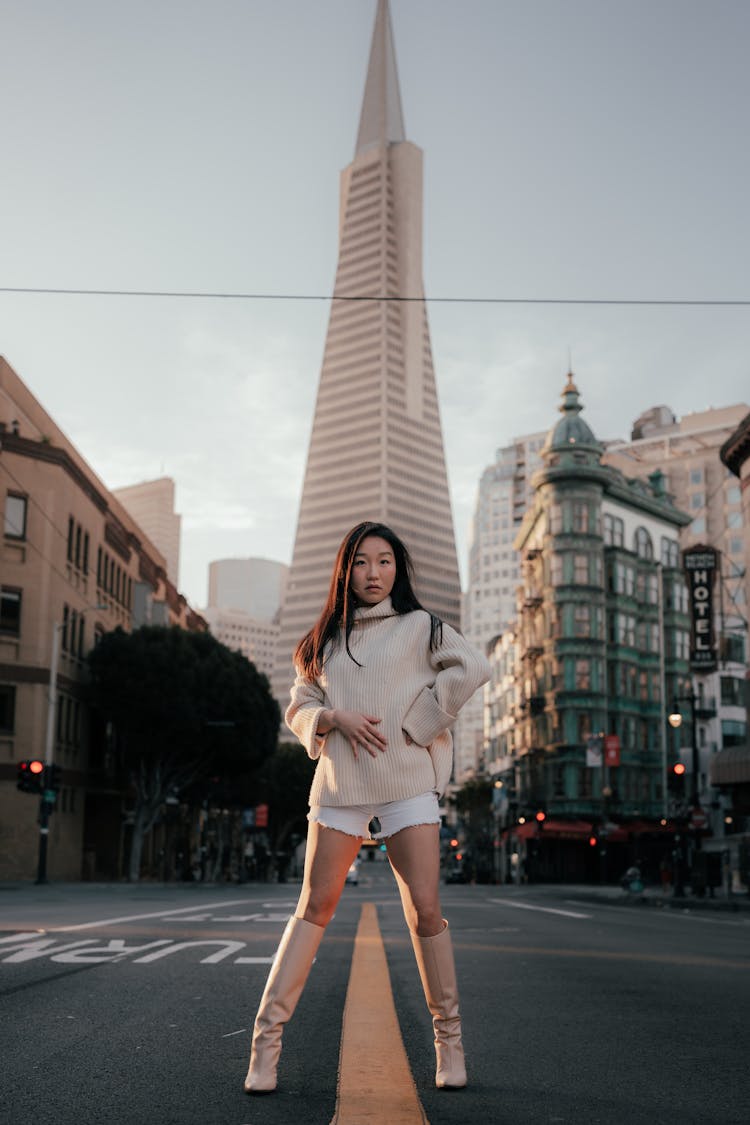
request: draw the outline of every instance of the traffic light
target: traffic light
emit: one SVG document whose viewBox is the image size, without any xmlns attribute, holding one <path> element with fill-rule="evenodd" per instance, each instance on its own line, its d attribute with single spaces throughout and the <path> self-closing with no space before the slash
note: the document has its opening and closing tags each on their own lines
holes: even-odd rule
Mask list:
<svg viewBox="0 0 750 1125">
<path fill-rule="evenodd" d="M 535 812 L 535 820 L 539 829 L 543 828 L 546 818 L 546 814 L 544 810 L 540 809 Z"/>
<path fill-rule="evenodd" d="M 20 791 L 35 794 L 42 793 L 45 766 L 43 761 L 35 759 L 17 762 L 17 787 Z"/>
<path fill-rule="evenodd" d="M 597 847 L 599 840 L 598 830 L 596 828 L 592 828 L 592 830 L 588 838 L 588 845 L 593 848 Z"/>
<path fill-rule="evenodd" d="M 58 764 L 54 763 L 46 767 L 44 778 L 44 788 L 54 792 L 58 792 L 61 786 L 61 778 L 62 772 L 61 768 Z"/>
</svg>

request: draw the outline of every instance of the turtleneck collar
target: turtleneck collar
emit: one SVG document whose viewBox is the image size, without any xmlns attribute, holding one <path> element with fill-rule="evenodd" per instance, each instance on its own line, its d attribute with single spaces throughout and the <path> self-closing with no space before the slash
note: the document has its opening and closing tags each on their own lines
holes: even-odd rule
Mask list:
<svg viewBox="0 0 750 1125">
<path fill-rule="evenodd" d="M 392 605 L 391 597 L 387 596 L 380 602 L 372 606 L 360 606 L 355 609 L 354 614 L 354 620 L 356 624 L 363 621 L 375 620 L 398 615 Z"/>
</svg>

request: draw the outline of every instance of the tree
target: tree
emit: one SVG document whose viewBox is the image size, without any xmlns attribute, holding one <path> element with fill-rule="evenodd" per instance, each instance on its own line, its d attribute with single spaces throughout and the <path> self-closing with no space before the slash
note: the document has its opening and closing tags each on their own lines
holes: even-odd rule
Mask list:
<svg viewBox="0 0 750 1125">
<path fill-rule="evenodd" d="M 281 743 L 273 754 L 264 761 L 257 778 L 257 788 L 262 800 L 268 804 L 270 813 L 269 834 L 274 851 L 285 850 L 288 838 L 294 833 L 304 835 L 306 828 L 306 818 L 308 810 L 308 798 L 315 765 L 298 743 Z"/>
<path fill-rule="evenodd" d="M 491 878 L 492 864 L 492 842 L 493 830 L 492 807 L 493 783 L 487 778 L 482 776 L 469 779 L 454 795 L 451 800 L 462 819 L 466 834 L 467 850 L 471 858 L 470 865 L 479 881 L 484 882 Z"/>
<path fill-rule="evenodd" d="M 89 655 L 91 703 L 113 725 L 121 764 L 135 797 L 133 832 L 128 877 L 135 882 L 139 876 L 143 839 L 154 823 L 165 798 L 209 776 L 248 775 L 274 750 L 281 716 L 266 679 L 244 656 L 227 648 L 208 633 L 189 632 L 176 627 L 147 626 L 128 634 L 119 628 L 105 635 Z"/>
</svg>

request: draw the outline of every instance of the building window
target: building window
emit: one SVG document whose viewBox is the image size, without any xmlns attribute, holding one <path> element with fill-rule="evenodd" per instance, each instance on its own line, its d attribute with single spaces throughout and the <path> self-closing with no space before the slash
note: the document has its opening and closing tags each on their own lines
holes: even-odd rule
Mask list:
<svg viewBox="0 0 750 1125">
<path fill-rule="evenodd" d="M 588 533 L 589 529 L 589 509 L 587 503 L 579 501 L 573 502 L 573 531 L 576 533 Z"/>
<path fill-rule="evenodd" d="M 746 722 L 737 720 L 722 720 L 721 724 L 722 734 L 722 741 L 723 747 L 741 746 L 744 745 L 746 737 Z"/>
<path fill-rule="evenodd" d="M 742 706 L 742 681 L 733 677 L 722 676 L 720 681 L 721 687 L 721 701 L 722 705 L 733 706 Z"/>
<path fill-rule="evenodd" d="M 626 645 L 635 646 L 635 633 L 636 625 L 635 616 L 620 613 L 616 615 L 616 642 L 622 645 Z"/>
<path fill-rule="evenodd" d="M 574 606 L 574 636 L 589 636 L 591 629 L 591 621 L 590 606 L 578 604 Z"/>
<path fill-rule="evenodd" d="M 678 568 L 679 564 L 679 547 L 676 541 L 662 537 L 661 542 L 661 561 L 664 566 L 671 568 Z"/>
<path fill-rule="evenodd" d="M 745 662 L 745 650 L 744 637 L 739 634 L 726 634 L 722 639 L 722 658 L 727 662 L 742 664 Z"/>
<path fill-rule="evenodd" d="M 727 488 L 726 495 L 726 502 L 731 505 L 741 503 L 741 491 L 739 486 L 734 485 Z"/>
<path fill-rule="evenodd" d="M 727 521 L 728 528 L 736 529 L 742 527 L 742 511 L 733 511 L 728 514 Z"/>
<path fill-rule="evenodd" d="M 653 543 L 647 529 L 641 526 L 636 529 L 635 536 L 635 550 L 639 557 L 648 560 L 653 559 Z"/>
<path fill-rule="evenodd" d="M 4 520 L 4 533 L 6 537 L 22 540 L 26 539 L 27 500 L 25 496 L 9 492 L 6 497 Z"/>
<path fill-rule="evenodd" d="M 580 743 L 584 742 L 590 737 L 592 728 L 591 725 L 591 715 L 587 712 L 580 712 L 578 715 L 578 742 Z"/>
<path fill-rule="evenodd" d="M 703 470 L 699 468 L 700 469 L 692 469 L 690 472 L 690 485 L 699 485 L 703 483 Z"/>
<path fill-rule="evenodd" d="M 553 586 L 558 586 L 563 584 L 563 560 L 561 555 L 553 555 L 551 559 L 550 568 L 550 581 Z"/>
<path fill-rule="evenodd" d="M 702 516 L 693 520 L 690 526 L 691 533 L 696 535 L 705 533 L 706 525 L 705 517 Z"/>
<path fill-rule="evenodd" d="M 603 535 L 605 545 L 610 546 L 622 547 L 624 544 L 624 521 L 620 518 L 606 513 L 603 518 Z"/>
<path fill-rule="evenodd" d="M 74 556 L 75 521 L 71 515 L 68 520 L 67 551 L 67 559 L 69 562 L 73 562 Z"/>
<path fill-rule="evenodd" d="M 589 557 L 584 554 L 574 554 L 574 583 L 577 585 L 589 585 Z"/>
<path fill-rule="evenodd" d="M 20 635 L 22 590 L 3 587 L 0 590 L 0 632 L 16 636 Z"/>
<path fill-rule="evenodd" d="M 561 533 L 563 528 L 562 513 L 562 509 L 560 505 L 557 504 L 552 506 L 549 511 L 549 525 L 550 533 L 554 535 Z"/>
<path fill-rule="evenodd" d="M 7 734 L 13 734 L 15 729 L 15 710 L 16 688 L 12 685 L 4 685 L 0 684 L 0 732 Z"/>
<path fill-rule="evenodd" d="M 590 690 L 591 686 L 591 663 L 589 659 L 577 659 L 575 662 L 575 686 L 576 690 Z"/>
<path fill-rule="evenodd" d="M 610 564 L 609 577 L 609 587 L 611 591 L 630 597 L 634 597 L 636 582 L 636 577 L 634 569 L 621 562 Z"/>
</svg>

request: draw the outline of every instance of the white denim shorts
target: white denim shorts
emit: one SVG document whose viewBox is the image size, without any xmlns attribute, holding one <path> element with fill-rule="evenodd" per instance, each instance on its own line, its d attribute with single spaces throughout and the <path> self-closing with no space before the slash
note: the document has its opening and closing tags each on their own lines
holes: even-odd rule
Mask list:
<svg viewBox="0 0 750 1125">
<path fill-rule="evenodd" d="M 307 821 L 320 823 L 324 827 L 335 829 L 348 835 L 374 839 L 383 839 L 394 835 L 404 828 L 426 824 L 439 824 L 441 820 L 437 794 L 433 790 L 411 798 L 378 804 L 334 807 L 317 805 L 311 806 Z M 380 825 L 370 830 L 370 824 L 374 818 Z"/>
</svg>

